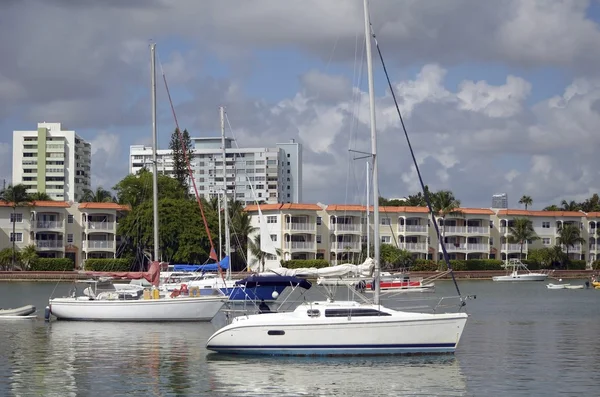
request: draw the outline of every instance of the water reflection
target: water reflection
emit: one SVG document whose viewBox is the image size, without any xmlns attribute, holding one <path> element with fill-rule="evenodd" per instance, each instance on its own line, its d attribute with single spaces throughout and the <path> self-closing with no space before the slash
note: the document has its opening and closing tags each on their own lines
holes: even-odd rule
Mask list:
<svg viewBox="0 0 600 397">
<path fill-rule="evenodd" d="M 307 395 L 339 396 L 344 395 L 389 395 L 416 394 L 432 396 L 461 396 L 466 394 L 466 383 L 457 358 L 452 356 L 368 358 L 350 357 L 346 358 L 252 357 L 221 355 L 212 353 L 206 356 L 212 390 L 220 395 L 227 396 Z"/>
</svg>

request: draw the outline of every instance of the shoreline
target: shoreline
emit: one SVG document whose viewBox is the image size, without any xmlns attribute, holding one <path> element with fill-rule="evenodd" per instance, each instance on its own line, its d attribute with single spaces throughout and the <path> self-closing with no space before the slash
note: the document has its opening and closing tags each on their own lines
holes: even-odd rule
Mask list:
<svg viewBox="0 0 600 397">
<path fill-rule="evenodd" d="M 89 278 L 89 275 L 77 271 L 61 272 L 55 272 L 51 271 L 45 272 L 19 271 L 0 271 L 0 281 L 17 282 L 71 282 L 77 280 L 83 280 Z M 495 276 L 505 275 L 506 271 L 493 271 L 454 271 L 455 278 L 463 280 L 490 280 Z M 549 275 L 548 279 L 585 279 L 590 278 L 593 274 L 599 272 L 592 270 L 555 270 Z M 409 272 L 413 276 L 427 278 L 440 273 L 438 272 Z M 232 273 L 232 278 L 242 278 L 251 274 L 242 271 L 237 273 Z M 451 276 L 449 274 L 439 278 L 439 280 L 450 280 Z"/>
</svg>

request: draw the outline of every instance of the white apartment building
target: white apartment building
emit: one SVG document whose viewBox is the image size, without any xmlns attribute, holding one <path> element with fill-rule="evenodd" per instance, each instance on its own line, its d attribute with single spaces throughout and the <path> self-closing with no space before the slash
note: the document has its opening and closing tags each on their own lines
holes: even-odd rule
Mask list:
<svg viewBox="0 0 600 397">
<path fill-rule="evenodd" d="M 297 202 L 302 199 L 302 146 L 293 140 L 288 143 L 278 143 L 272 148 L 232 148 L 233 138 L 225 138 L 226 156 L 226 171 L 223 175 L 223 160 L 220 137 L 212 138 L 192 138 L 193 151 L 190 161 L 199 195 L 207 199 L 222 193 L 226 185 L 227 196 L 251 205 L 257 202 L 276 203 L 286 203 Z M 131 145 L 130 151 L 129 173 L 136 173 L 143 168 L 152 169 L 152 148 L 141 145 Z M 172 150 L 157 150 L 157 165 L 159 172 L 172 176 L 173 172 Z"/>
<path fill-rule="evenodd" d="M 13 236 L 18 250 L 32 244 L 36 246 L 39 257 L 61 258 L 67 257 L 72 259 L 78 268 L 82 268 L 85 260 L 89 258 L 115 258 L 119 241 L 116 234 L 118 221 L 129 211 L 129 207 L 113 203 L 71 203 L 63 201 L 37 201 L 28 206 L 18 207 L 13 216 L 13 209 L 6 203 L 0 201 L 0 250 L 12 247 Z M 15 235 L 12 234 L 13 226 L 13 219 L 15 223 Z"/>
<path fill-rule="evenodd" d="M 13 131 L 13 161 L 12 184 L 25 184 L 28 193 L 45 192 L 54 200 L 79 202 L 85 189 L 90 189 L 91 161 L 91 145 L 80 137 L 73 131 L 63 129 L 61 123 L 39 123 L 36 131 Z"/>
<path fill-rule="evenodd" d="M 505 209 L 461 208 L 462 214 L 438 217 L 437 221 L 450 259 L 499 259 L 504 260 L 520 257 L 521 244 L 509 244 L 509 229 L 517 216 L 532 219 L 533 227 L 540 240 L 526 242 L 523 246 L 523 257 L 526 258 L 529 249 L 555 246 L 561 226 L 570 223 L 578 225 L 587 243 L 569 247 L 569 258 L 585 260 L 590 264 L 600 258 L 600 232 L 600 213 L 591 213 L 560 211 L 532 211 Z M 359 258 L 363 245 L 367 240 L 367 229 L 366 206 L 357 205 L 284 204 L 260 205 L 271 239 L 282 254 L 280 258 L 269 257 L 265 264 L 267 268 L 279 267 L 279 260 L 300 259 L 325 259 L 334 265 Z M 380 207 L 380 220 L 379 231 L 381 242 L 394 245 L 412 252 L 414 257 L 425 259 L 442 258 L 441 247 L 427 209 L 423 207 Z M 256 204 L 245 208 L 251 215 L 251 223 L 257 230 L 251 238 L 259 232 L 260 224 Z M 368 231 L 371 243 L 374 232 L 371 212 Z M 255 269 L 256 259 L 248 251 L 248 261 Z"/>
</svg>

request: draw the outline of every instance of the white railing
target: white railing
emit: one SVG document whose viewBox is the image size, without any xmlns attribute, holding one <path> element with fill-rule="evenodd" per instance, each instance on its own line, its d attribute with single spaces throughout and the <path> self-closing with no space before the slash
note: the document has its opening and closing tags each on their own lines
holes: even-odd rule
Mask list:
<svg viewBox="0 0 600 397">
<path fill-rule="evenodd" d="M 64 246 L 63 240 L 37 240 L 36 239 L 35 244 L 37 248 L 63 248 Z"/>
<path fill-rule="evenodd" d="M 361 244 L 357 242 L 336 242 L 332 243 L 333 250 L 360 250 L 361 248 Z"/>
<path fill-rule="evenodd" d="M 338 232 L 342 231 L 347 232 L 362 232 L 362 225 L 360 224 L 341 224 L 337 223 L 339 224 L 335 224 L 335 231 Z"/>
<path fill-rule="evenodd" d="M 114 230 L 114 222 L 87 222 L 87 228 L 93 230 Z"/>
<path fill-rule="evenodd" d="M 581 244 L 577 244 L 573 246 L 569 246 L 568 249 L 569 253 L 574 252 L 580 252 L 582 251 L 582 247 Z M 561 247 L 563 251 L 567 252 L 567 247 L 566 245 L 562 245 Z"/>
<path fill-rule="evenodd" d="M 114 247 L 114 241 L 93 240 L 89 240 L 87 241 L 83 241 L 83 248 L 86 249 L 113 249 Z"/>
<path fill-rule="evenodd" d="M 502 247 L 502 251 L 520 251 L 521 249 L 521 245 L 519 244 L 503 244 Z M 527 250 L 527 244 L 523 244 L 523 252 L 526 252 Z"/>
<path fill-rule="evenodd" d="M 426 225 L 400 225 L 399 228 L 399 232 L 406 232 L 423 233 L 427 233 L 428 231 L 428 226 Z"/>
<path fill-rule="evenodd" d="M 427 251 L 428 247 L 427 248 L 427 243 L 404 243 L 403 246 L 403 248 L 409 251 Z"/>
<path fill-rule="evenodd" d="M 463 244 L 450 243 L 446 243 L 445 245 L 446 249 L 448 252 L 459 251 L 466 251 L 467 249 L 467 245 L 463 243 Z M 441 250 L 441 245 L 440 247 L 440 252 Z"/>
<path fill-rule="evenodd" d="M 446 234 L 449 233 L 458 233 L 463 234 L 467 232 L 467 227 L 463 226 L 444 226 L 444 231 Z"/>
<path fill-rule="evenodd" d="M 507 231 L 507 227 L 505 226 L 501 226 L 500 225 L 499 230 L 501 234 L 505 234 Z"/>
<path fill-rule="evenodd" d="M 64 223 L 62 222 L 64 221 L 37 221 L 36 226 L 39 229 L 48 229 L 63 228 Z"/>
<path fill-rule="evenodd" d="M 286 248 L 284 249 L 301 250 L 315 250 L 316 246 L 314 242 L 290 241 L 292 242 L 286 242 L 284 247 Z"/>
<path fill-rule="evenodd" d="M 467 226 L 467 232 L 470 234 L 489 234 L 489 227 L 475 226 Z"/>
<path fill-rule="evenodd" d="M 467 250 L 470 251 L 485 252 L 489 252 L 490 247 L 489 244 L 486 244 L 476 243 L 474 244 L 467 244 Z"/>
<path fill-rule="evenodd" d="M 312 223 L 302 222 L 304 223 L 285 223 L 285 230 L 298 231 L 299 231 L 306 232 L 304 231 L 312 232 L 316 231 L 316 225 Z"/>
<path fill-rule="evenodd" d="M 589 246 L 589 250 L 592 251 L 596 251 L 596 249 L 598 245 L 594 244 L 590 244 Z"/>
</svg>

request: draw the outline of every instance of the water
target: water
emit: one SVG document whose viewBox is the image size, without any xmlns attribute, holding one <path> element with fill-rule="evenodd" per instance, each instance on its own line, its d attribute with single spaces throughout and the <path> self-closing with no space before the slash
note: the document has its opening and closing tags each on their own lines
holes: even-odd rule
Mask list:
<svg viewBox="0 0 600 397">
<path fill-rule="evenodd" d="M 234 396 L 353 396 L 378 395 L 465 396 L 595 394 L 600 384 L 600 361 L 596 357 L 600 348 L 600 321 L 597 312 L 600 290 L 547 290 L 544 283 L 496 283 L 489 281 L 464 281 L 459 284 L 463 293 L 476 294 L 478 298 L 467 303 L 470 316 L 456 355 L 442 356 L 363 358 L 357 357 L 335 358 L 247 357 L 223 356 L 208 352 L 204 347 L 208 337 L 224 322 L 221 317 L 209 323 L 160 324 L 61 322 L 46 323 L 41 319 L 48 297 L 56 287 L 55 296 L 66 295 L 71 285 L 50 283 L 0 283 L 0 301 L 5 308 L 35 303 L 41 320 L 0 321 L 0 396 L 7 396 L 132 396 Z M 415 294 L 418 298 L 451 294 L 452 282 L 438 281 L 436 294 Z"/>
</svg>

